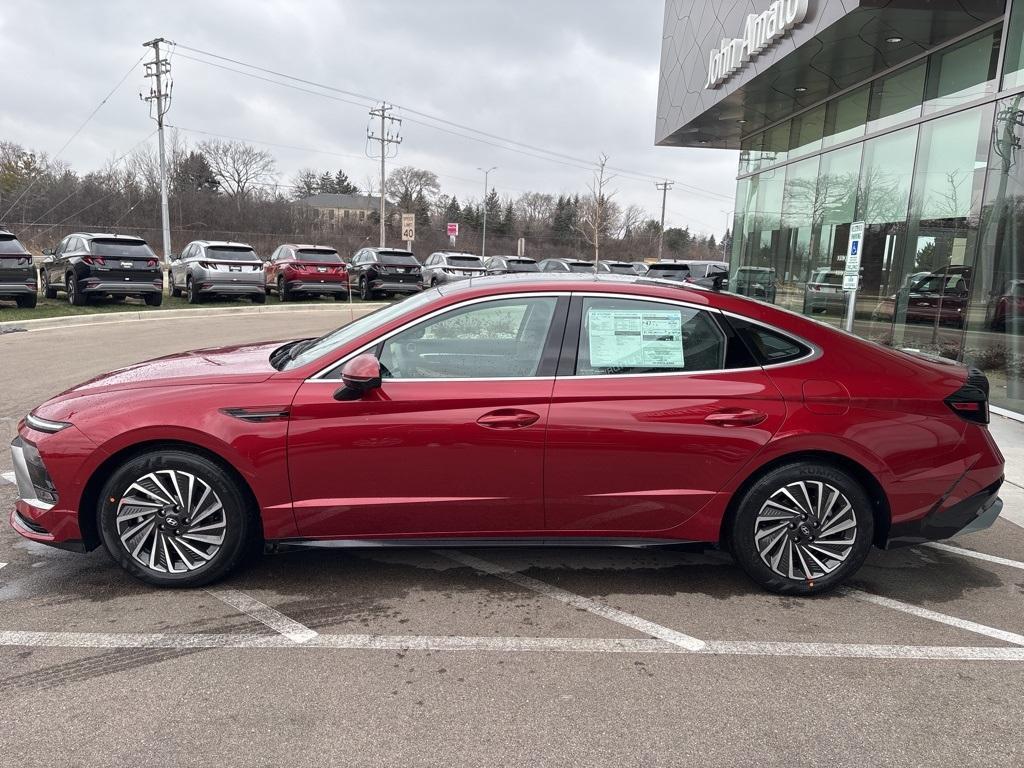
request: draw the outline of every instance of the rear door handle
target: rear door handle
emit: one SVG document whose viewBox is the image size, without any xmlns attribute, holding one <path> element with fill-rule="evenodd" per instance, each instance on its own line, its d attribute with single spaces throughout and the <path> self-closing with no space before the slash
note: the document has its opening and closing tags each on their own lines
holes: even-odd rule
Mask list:
<svg viewBox="0 0 1024 768">
<path fill-rule="evenodd" d="M 706 423 L 724 427 L 756 426 L 767 419 L 767 414 L 756 410 L 736 408 L 726 409 L 708 415 L 705 419 Z"/>
<path fill-rule="evenodd" d="M 530 411 L 515 409 L 499 409 L 485 414 L 478 418 L 477 423 L 482 426 L 493 429 L 516 429 L 531 426 L 540 419 L 540 415 Z"/>
</svg>

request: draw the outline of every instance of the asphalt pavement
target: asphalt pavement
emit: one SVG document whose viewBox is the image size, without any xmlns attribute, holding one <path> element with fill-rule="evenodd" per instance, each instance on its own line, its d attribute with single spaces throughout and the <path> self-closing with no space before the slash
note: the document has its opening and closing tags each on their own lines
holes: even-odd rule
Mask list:
<svg viewBox="0 0 1024 768">
<path fill-rule="evenodd" d="M 291 766 L 818 765 L 1018 765 L 1024 759 L 1024 426 L 999 418 L 991 427 L 1008 459 L 1007 514 L 994 528 L 937 545 L 874 553 L 850 590 L 812 599 L 782 598 L 759 591 L 722 553 L 624 549 L 299 552 L 264 557 L 209 590 L 157 591 L 129 579 L 101 550 L 82 556 L 34 545 L 0 526 L 0 762 L 3 766 Z M 291 312 L 42 329 L 0 337 L 0 415 L 10 431 L 18 418 L 44 398 L 109 368 L 191 347 L 313 335 L 348 319 L 342 312 Z M 11 509 L 15 487 L 0 478 L 0 509 Z M 0 476 L 11 469 L 8 456 L 0 454 Z"/>
</svg>

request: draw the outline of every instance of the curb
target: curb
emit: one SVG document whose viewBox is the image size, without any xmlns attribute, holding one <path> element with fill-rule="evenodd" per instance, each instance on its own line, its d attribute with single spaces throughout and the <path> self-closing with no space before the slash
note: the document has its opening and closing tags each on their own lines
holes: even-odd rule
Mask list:
<svg viewBox="0 0 1024 768">
<path fill-rule="evenodd" d="M 360 308 L 375 309 L 386 305 L 386 303 L 377 302 L 339 303 L 335 305 L 325 304 L 304 306 L 300 304 L 286 306 L 280 305 L 245 307 L 218 307 L 187 309 L 125 311 L 62 316 L 58 317 L 21 320 L 0 321 L 0 332 L 10 331 L 16 328 L 22 328 L 26 330 L 40 330 L 65 326 L 98 325 L 124 322 L 166 319 L 179 319 L 204 316 L 211 317 L 289 312 L 349 312 Z"/>
</svg>

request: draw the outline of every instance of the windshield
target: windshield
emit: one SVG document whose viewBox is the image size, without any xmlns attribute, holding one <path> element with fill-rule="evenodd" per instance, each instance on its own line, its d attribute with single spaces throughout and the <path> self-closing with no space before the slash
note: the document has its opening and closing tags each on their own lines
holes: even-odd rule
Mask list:
<svg viewBox="0 0 1024 768">
<path fill-rule="evenodd" d="M 13 236 L 0 236 L 0 254 L 10 254 L 25 255 L 25 250 L 21 243 Z"/>
<path fill-rule="evenodd" d="M 207 255 L 211 258 L 223 261 L 258 261 L 258 255 L 250 248 L 227 246 L 212 246 L 207 248 Z"/>
<path fill-rule="evenodd" d="M 90 250 L 93 254 L 109 258 L 145 258 L 150 259 L 155 258 L 155 254 L 144 241 L 138 240 L 104 239 L 92 239 L 90 246 Z"/>
<path fill-rule="evenodd" d="M 395 266 L 419 266 L 419 263 L 411 253 L 397 253 L 393 252 L 389 253 L 379 253 L 380 264 Z"/>
<path fill-rule="evenodd" d="M 812 282 L 833 286 L 842 284 L 843 280 L 843 273 L 835 271 L 827 271 L 816 273 Z"/>
<path fill-rule="evenodd" d="M 329 264 L 336 264 L 343 263 L 341 256 L 334 251 L 307 249 L 299 249 L 296 256 L 301 260 L 309 262 Z"/>
<path fill-rule="evenodd" d="M 951 292 L 961 290 L 966 290 L 966 282 L 963 275 L 959 274 L 932 274 L 920 281 L 912 290 L 912 292 L 925 293 Z"/>
<path fill-rule="evenodd" d="M 480 258 L 475 256 L 451 256 L 446 259 L 451 264 L 464 264 L 478 266 L 481 262 Z"/>
<path fill-rule="evenodd" d="M 407 313 L 415 311 L 438 297 L 439 292 L 435 289 L 419 293 L 364 316 L 312 342 L 298 355 L 284 364 L 280 370 L 287 370 L 303 366 L 321 357 L 334 351 L 362 335 Z"/>
<path fill-rule="evenodd" d="M 593 272 L 593 265 L 587 262 L 575 262 L 570 264 L 570 271 L 576 273 L 589 273 Z"/>
</svg>

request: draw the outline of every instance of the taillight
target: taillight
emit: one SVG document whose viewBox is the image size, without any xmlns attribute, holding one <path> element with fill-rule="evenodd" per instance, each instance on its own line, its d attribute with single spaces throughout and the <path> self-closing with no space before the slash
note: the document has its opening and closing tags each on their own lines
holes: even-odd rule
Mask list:
<svg viewBox="0 0 1024 768">
<path fill-rule="evenodd" d="M 101 266 L 105 266 L 105 258 L 101 256 L 85 256 L 82 258 L 82 262 L 90 266 L 95 265 Z"/>
<path fill-rule="evenodd" d="M 156 258 L 152 258 L 147 260 L 147 267 L 152 268 L 154 268 L 158 266 L 158 261 Z"/>
<path fill-rule="evenodd" d="M 944 401 L 951 410 L 963 419 L 982 424 L 988 424 L 990 420 L 989 403 L 989 383 L 987 377 L 979 370 L 971 367 L 966 383 L 958 390 L 948 397 Z"/>
<path fill-rule="evenodd" d="M 32 261 L 32 256 L 25 256 L 23 257 L 19 257 L 17 262 L 19 266 L 31 265 Z"/>
</svg>

